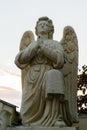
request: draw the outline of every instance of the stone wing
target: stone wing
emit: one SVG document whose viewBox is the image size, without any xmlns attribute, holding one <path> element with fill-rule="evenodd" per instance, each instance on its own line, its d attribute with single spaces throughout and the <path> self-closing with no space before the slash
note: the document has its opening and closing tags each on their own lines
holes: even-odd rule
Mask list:
<svg viewBox="0 0 87 130">
<path fill-rule="evenodd" d="M 35 40 L 34 35 L 32 31 L 27 31 L 25 32 L 24 32 L 23 36 L 22 36 L 19 48 L 20 51 L 24 50 L 31 42 Z M 27 66 L 23 69 L 22 69 L 21 73 L 22 87 L 22 89 L 24 85 L 25 87 L 24 82 L 24 81 L 28 71 L 27 70 L 29 69 L 29 65 Z"/>
<path fill-rule="evenodd" d="M 63 33 L 63 37 L 61 41 L 60 42 L 62 45 L 64 49 L 65 57 L 65 63 L 63 68 L 62 71 L 64 75 L 65 83 L 67 97 L 69 104 L 70 111 L 72 116 L 73 122 L 77 122 L 78 121 L 77 110 L 77 80 L 78 64 L 78 42 L 76 34 L 74 30 L 71 26 L 66 26 L 64 29 Z"/>
</svg>

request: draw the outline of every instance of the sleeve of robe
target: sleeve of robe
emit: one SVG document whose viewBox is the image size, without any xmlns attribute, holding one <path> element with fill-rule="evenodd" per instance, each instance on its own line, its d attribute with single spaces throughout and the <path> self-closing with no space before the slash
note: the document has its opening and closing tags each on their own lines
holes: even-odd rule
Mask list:
<svg viewBox="0 0 87 130">
<path fill-rule="evenodd" d="M 33 44 L 34 43 L 30 44 L 27 48 L 23 50 L 18 53 L 15 59 L 15 63 L 20 69 L 24 69 L 29 63 L 34 56 L 35 56 L 36 52 L 35 43 Z"/>
</svg>

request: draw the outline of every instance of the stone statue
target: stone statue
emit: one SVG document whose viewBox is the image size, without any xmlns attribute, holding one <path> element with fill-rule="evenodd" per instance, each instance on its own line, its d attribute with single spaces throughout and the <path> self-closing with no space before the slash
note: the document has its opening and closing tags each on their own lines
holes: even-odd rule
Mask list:
<svg viewBox="0 0 87 130">
<path fill-rule="evenodd" d="M 22 120 L 22 124 L 25 126 L 59 126 L 57 125 L 64 126 L 71 126 L 73 122 L 77 122 L 77 115 L 76 88 L 76 81 L 78 61 L 78 48 L 76 35 L 72 27 L 68 26 L 64 28 L 64 32 L 62 40 L 60 42 L 53 40 L 54 27 L 52 21 L 47 17 L 42 17 L 40 18 L 39 18 L 36 24 L 36 30 L 37 40 L 34 40 L 34 36 L 32 32 L 30 31 L 26 31 L 22 37 L 20 45 L 20 51 L 17 55 L 15 59 L 15 63 L 22 71 L 22 97 L 21 110 L 20 112 Z"/>
</svg>

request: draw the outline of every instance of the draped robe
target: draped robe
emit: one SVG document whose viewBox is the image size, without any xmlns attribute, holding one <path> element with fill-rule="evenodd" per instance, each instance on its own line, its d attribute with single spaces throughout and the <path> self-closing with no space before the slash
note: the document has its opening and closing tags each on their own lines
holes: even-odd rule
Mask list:
<svg viewBox="0 0 87 130">
<path fill-rule="evenodd" d="M 54 126 L 56 121 L 58 120 L 58 116 L 61 115 L 62 115 L 63 120 L 67 125 L 71 125 L 72 124 L 71 117 L 69 111 L 68 105 L 68 100 L 66 96 L 65 88 L 64 84 L 62 84 L 64 82 L 62 73 L 60 71 L 64 64 L 64 52 L 62 47 L 61 44 L 56 41 L 52 40 L 45 40 L 43 44 L 44 44 L 42 51 L 36 51 L 35 48 L 37 41 L 33 42 L 24 50 L 18 53 L 18 54 L 16 57 L 15 62 L 18 67 L 22 69 L 25 69 L 29 64 L 29 68 L 23 80 L 24 80 L 23 88 L 22 92 L 22 96 L 21 111 L 22 124 L 26 126 L 28 125 L 43 126 Z M 57 92 L 55 89 L 58 87 Z M 52 84 L 52 82 L 55 82 L 55 84 Z"/>
</svg>

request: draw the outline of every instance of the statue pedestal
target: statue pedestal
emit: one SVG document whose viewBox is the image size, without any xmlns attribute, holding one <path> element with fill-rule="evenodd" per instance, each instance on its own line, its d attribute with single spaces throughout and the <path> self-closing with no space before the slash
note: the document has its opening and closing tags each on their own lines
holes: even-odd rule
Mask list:
<svg viewBox="0 0 87 130">
<path fill-rule="evenodd" d="M 16 127 L 8 127 L 7 130 L 77 130 L 77 128 L 75 127 L 59 127 L 61 128 L 57 127 L 26 127 L 22 126 L 18 126 Z"/>
</svg>

